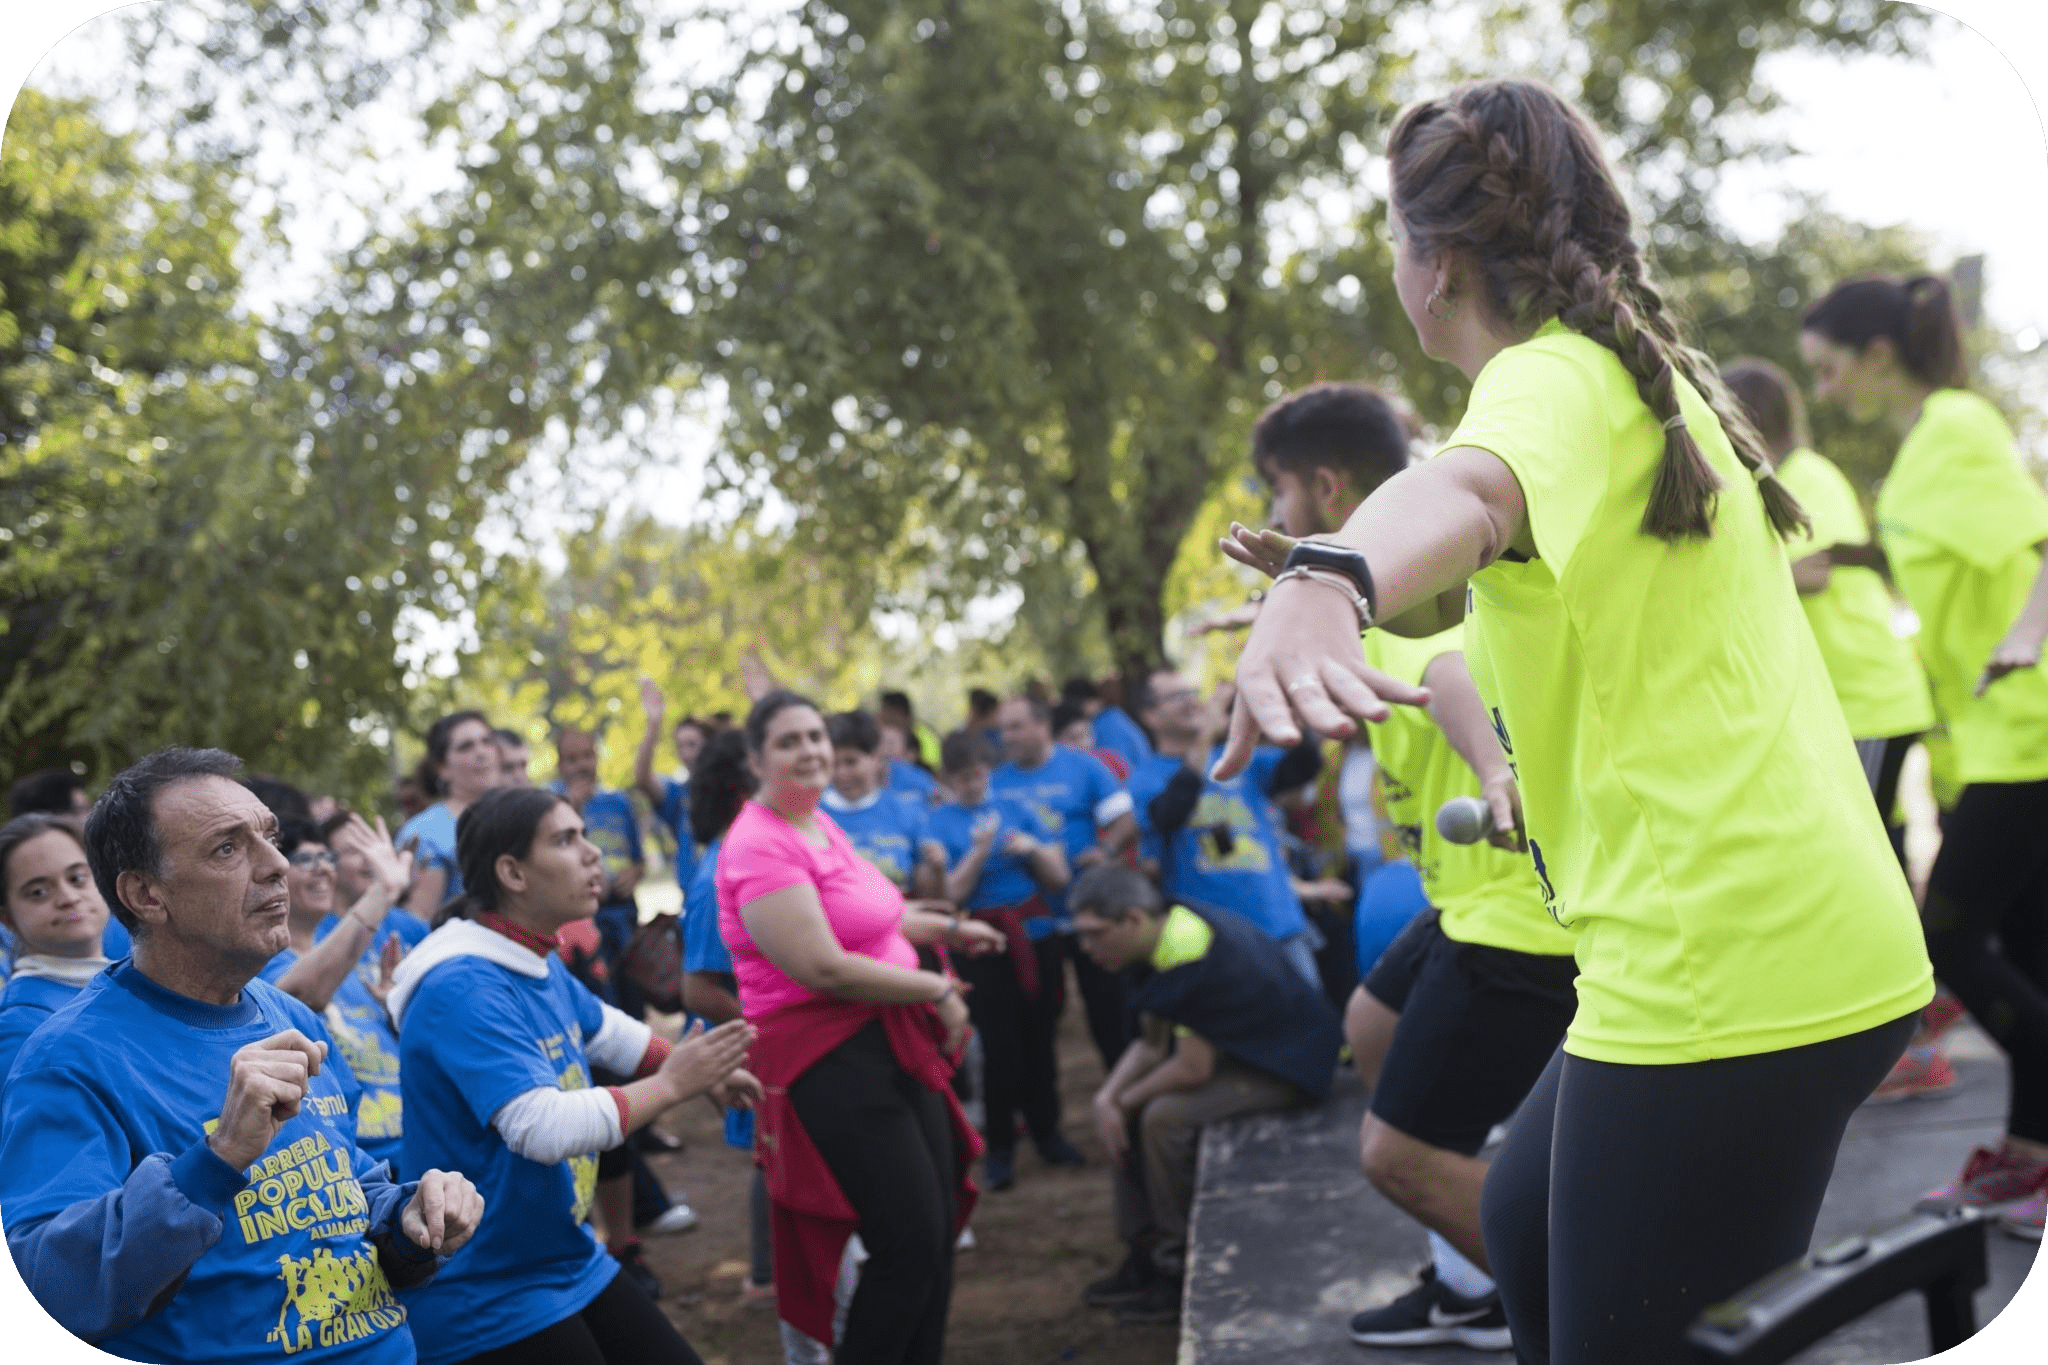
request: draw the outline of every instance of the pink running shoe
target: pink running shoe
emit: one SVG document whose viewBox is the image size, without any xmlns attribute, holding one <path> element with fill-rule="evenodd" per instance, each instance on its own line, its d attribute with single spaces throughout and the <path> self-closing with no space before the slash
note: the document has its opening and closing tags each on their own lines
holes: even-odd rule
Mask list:
<svg viewBox="0 0 2048 1365">
<path fill-rule="evenodd" d="M 1937 1053 L 1923 1063 L 1908 1054 L 1902 1055 L 1889 1074 L 1870 1097 L 1867 1103 L 1883 1104 L 1941 1094 L 1955 1086 L 1957 1077 L 1945 1054 Z"/>
<path fill-rule="evenodd" d="M 1964 1205 L 1987 1209 L 2016 1204 L 2039 1192 L 2048 1176 L 2048 1162 L 2034 1160 L 2018 1154 L 2005 1142 L 1996 1149 L 1981 1147 L 1974 1150 L 1959 1177 L 1920 1198 L 1915 1206 L 1922 1209 Z"/>
<path fill-rule="evenodd" d="M 1997 1220 L 2000 1229 L 2010 1235 L 2020 1239 L 2038 1242 L 2043 1240 L 2044 1224 L 2048 1224 L 2048 1186 L 2038 1186 L 2028 1198 L 2006 1210 Z"/>
<path fill-rule="evenodd" d="M 1923 1009 L 1920 1028 L 1929 1042 L 1940 1037 L 1967 1013 L 1958 998 L 1943 990 Z"/>
</svg>

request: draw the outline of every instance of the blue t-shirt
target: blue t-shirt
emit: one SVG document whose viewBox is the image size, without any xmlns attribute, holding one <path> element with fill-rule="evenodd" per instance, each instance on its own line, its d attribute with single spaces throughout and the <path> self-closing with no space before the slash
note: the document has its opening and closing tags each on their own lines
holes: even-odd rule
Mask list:
<svg viewBox="0 0 2048 1365">
<path fill-rule="evenodd" d="M 102 954 L 111 964 L 132 955 L 132 938 L 128 930 L 110 913 L 103 933 Z"/>
<path fill-rule="evenodd" d="M 24 1049 L 6 1092 L 4 1136 L 0 1136 L 0 1204 L 19 1263 L 42 1226 L 58 1214 L 121 1189 L 120 1207 L 100 1205 L 108 1260 L 142 1263 L 173 1235 L 156 1236 L 137 1212 L 139 1167 L 158 1153 L 187 1197 L 219 1209 L 219 1238 L 193 1262 L 181 1289 L 158 1311 L 93 1344 L 113 1355 L 140 1361 L 386 1362 L 407 1365 L 415 1359 L 405 1308 L 394 1296 L 368 1236 L 391 1228 L 409 1187 L 396 1185 L 353 1141 L 343 1067 L 324 1067 L 263 1156 L 243 1173 L 226 1166 L 202 1144 L 225 1095 L 234 1052 L 291 1027 L 317 1041 L 329 1040 L 321 1022 L 308 1008 L 259 980 L 246 984 L 236 1005 L 215 1006 L 175 994 L 150 981 L 129 961 L 100 974 L 49 1020 Z M 139 1304 L 111 1304 L 110 1317 L 131 1322 Z M 91 1309 L 74 1303 L 65 1306 L 74 1321 Z M 96 1246 L 91 1271 L 104 1274 Z"/>
<path fill-rule="evenodd" d="M 605 1288 L 620 1267 L 583 1224 L 594 1195 L 598 1170 L 595 1151 L 545 1166 L 512 1152 L 490 1121 L 507 1102 L 536 1088 L 585 1089 L 592 1083 L 583 1041 L 603 1026 L 600 1001 L 550 953 L 545 978 L 528 977 L 476 956 L 459 957 L 433 967 L 417 986 L 404 1012 L 400 1033 L 405 1119 L 405 1168 L 460 1170 L 479 1188 L 488 1210 L 472 1240 L 450 1258 L 430 1287 L 408 1296 L 415 1342 L 423 1365 L 460 1360 L 518 1341 L 581 1311 Z"/>
<path fill-rule="evenodd" d="M 683 929 L 684 971 L 733 974 L 733 959 L 723 942 L 719 926 L 719 910 L 715 879 L 722 837 L 708 844 L 686 894 Z"/>
<path fill-rule="evenodd" d="M 15 975 L 0 990 L 0 1087 L 4 1084 L 18 1054 L 32 1033 L 56 1010 L 74 999 L 81 988 L 43 977 Z"/>
<path fill-rule="evenodd" d="M 430 869 L 442 871 L 448 879 L 442 895 L 443 904 L 461 894 L 463 885 L 456 854 L 457 819 L 444 802 L 437 802 L 403 824 L 395 837 L 394 843 L 401 851 L 411 845 L 414 854 L 413 869 L 416 876 Z"/>
<path fill-rule="evenodd" d="M 1097 846 L 1097 830 L 1130 811 L 1130 798 L 1107 765 L 1091 754 L 1055 745 L 1045 763 L 1029 771 L 1009 762 L 993 771 L 989 784 L 994 792 L 1027 805 L 1050 836 L 1060 841 L 1071 871 L 1084 851 Z M 1057 918 L 1065 920 L 1066 891 L 1044 893 Z"/>
<path fill-rule="evenodd" d="M 857 852 L 884 873 L 898 888 L 908 894 L 919 857 L 919 847 L 926 834 L 927 814 L 922 804 L 904 803 L 884 788 L 857 805 L 844 800 L 833 790 L 827 789 L 822 803 L 833 819 L 847 835 Z"/>
<path fill-rule="evenodd" d="M 1144 730 L 1126 713 L 1118 707 L 1106 707 L 1093 718 L 1092 726 L 1096 746 L 1120 754 L 1134 769 L 1153 756 L 1152 746 Z"/>
<path fill-rule="evenodd" d="M 402 1166 L 402 1094 L 399 1069 L 399 1041 L 385 1008 L 376 1000 L 355 970 L 341 980 L 323 1016 L 339 1057 L 361 1089 L 354 1113 L 358 1146 L 375 1158 L 389 1163 L 395 1176 Z M 261 972 L 262 979 L 275 985 L 301 956 L 288 947 L 273 958 Z"/>
<path fill-rule="evenodd" d="M 675 861 L 678 885 L 687 889 L 694 875 L 697 859 L 697 850 L 690 823 L 689 808 L 690 782 L 666 777 L 662 786 L 663 795 L 654 812 L 656 820 L 671 831 L 676 845 Z"/>
<path fill-rule="evenodd" d="M 938 781 L 927 770 L 912 763 L 900 760 L 891 760 L 887 789 L 897 794 L 899 798 L 921 810 L 928 810 L 940 797 Z"/>
<path fill-rule="evenodd" d="M 1306 931 L 1305 913 L 1293 889 L 1271 815 L 1271 783 L 1286 751 L 1263 745 L 1243 772 L 1223 783 L 1206 776 L 1198 803 L 1188 822 L 1166 847 L 1152 823 L 1149 807 L 1183 765 L 1178 758 L 1160 755 L 1149 758 L 1133 771 L 1129 785 L 1141 836 L 1141 857 L 1160 862 L 1166 896 L 1199 909 L 1232 911 L 1246 918 L 1278 942 Z M 1211 832 L 1219 825 L 1228 825 L 1231 837 L 1227 854 Z"/>
<path fill-rule="evenodd" d="M 978 819 L 992 810 L 1002 821 L 980 875 L 963 908 L 974 911 L 1016 906 L 1040 895 L 1039 887 L 1026 862 L 1007 853 L 1003 846 L 1011 833 L 1019 830 L 1037 839 L 1049 842 L 1051 837 L 1028 807 L 1008 797 L 992 794 L 980 806 L 969 808 L 951 800 L 934 809 L 928 818 L 927 834 L 946 849 L 949 869 L 957 867 L 973 846 L 972 828 Z M 1026 920 L 1026 933 L 1035 942 L 1056 931 L 1051 915 L 1039 915 Z"/>
</svg>

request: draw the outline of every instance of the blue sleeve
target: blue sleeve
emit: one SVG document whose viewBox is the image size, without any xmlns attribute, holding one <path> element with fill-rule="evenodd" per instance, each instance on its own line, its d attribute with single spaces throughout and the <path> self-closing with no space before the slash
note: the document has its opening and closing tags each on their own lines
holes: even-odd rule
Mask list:
<svg viewBox="0 0 2048 1365">
<path fill-rule="evenodd" d="M 505 1021 L 524 1018 L 528 1008 L 496 969 L 468 971 L 442 966 L 429 975 L 406 1014 L 403 1031 L 408 1035 L 418 1028 L 459 1098 L 479 1125 L 486 1127 L 507 1102 L 534 1089 L 557 1089 L 557 1077 L 529 1034 L 505 1026 Z"/>
<path fill-rule="evenodd" d="M 624 827 L 629 860 L 637 864 L 644 861 L 640 824 L 631 796 L 622 792 L 619 796 L 622 823 Z"/>
<path fill-rule="evenodd" d="M 8 1087 L 7 1121 L 0 1139 L 0 1207 L 7 1209 L 6 1241 L 29 1291 L 63 1328 L 90 1342 L 128 1330 L 168 1302 L 191 1268 L 220 1238 L 228 1205 L 247 1179 L 200 1142 L 174 1159 L 158 1152 L 132 1164 L 125 1135 L 100 1094 L 59 1068 L 36 1066 Z"/>
<path fill-rule="evenodd" d="M 673 831 L 680 842 L 690 837 L 687 825 L 688 784 L 666 777 L 663 781 L 662 798 L 655 811 L 656 818 Z"/>
<path fill-rule="evenodd" d="M 559 981 L 568 988 L 576 1019 L 586 1039 L 594 1037 L 604 1025 L 604 1004 L 594 993 L 563 966 L 557 958 L 550 963 L 551 971 L 559 971 Z"/>
<path fill-rule="evenodd" d="M 683 930 L 684 948 L 684 970 L 688 972 L 732 972 L 732 960 L 723 943 L 718 925 L 719 911 L 715 886 L 715 860 L 708 858 L 699 868 L 687 895 Z"/>
</svg>

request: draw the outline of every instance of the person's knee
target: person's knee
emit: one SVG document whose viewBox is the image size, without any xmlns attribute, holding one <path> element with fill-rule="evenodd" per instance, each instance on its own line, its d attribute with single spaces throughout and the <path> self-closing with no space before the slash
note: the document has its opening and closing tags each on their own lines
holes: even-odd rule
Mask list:
<svg viewBox="0 0 2048 1365">
<path fill-rule="evenodd" d="M 1381 1194 L 1405 1208 L 1413 1204 L 1429 1183 L 1433 1168 L 1443 1151 L 1393 1128 L 1368 1112 L 1361 1129 L 1361 1167 L 1368 1180 Z"/>
</svg>

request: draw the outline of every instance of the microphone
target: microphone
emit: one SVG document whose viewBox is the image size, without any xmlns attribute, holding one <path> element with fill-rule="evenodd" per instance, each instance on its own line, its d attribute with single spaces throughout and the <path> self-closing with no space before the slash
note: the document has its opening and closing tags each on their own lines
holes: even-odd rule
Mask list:
<svg viewBox="0 0 2048 1365">
<path fill-rule="evenodd" d="M 1464 796 L 1448 800 L 1438 811 L 1435 819 L 1436 827 L 1440 835 L 1449 842 L 1464 845 L 1480 842 L 1494 831 L 1493 813 L 1488 803 L 1478 797 Z"/>
</svg>

